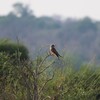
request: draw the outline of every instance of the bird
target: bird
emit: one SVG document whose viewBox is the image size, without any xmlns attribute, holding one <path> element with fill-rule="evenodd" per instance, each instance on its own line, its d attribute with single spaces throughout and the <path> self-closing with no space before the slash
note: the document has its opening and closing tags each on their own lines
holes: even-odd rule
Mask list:
<svg viewBox="0 0 100 100">
<path fill-rule="evenodd" d="M 50 46 L 50 52 L 49 50 L 50 54 L 50 55 L 58 57 L 59 60 L 59 57 L 62 57 L 57 51 L 55 48 L 55 45 L 53 44 L 51 45 Z"/>
</svg>

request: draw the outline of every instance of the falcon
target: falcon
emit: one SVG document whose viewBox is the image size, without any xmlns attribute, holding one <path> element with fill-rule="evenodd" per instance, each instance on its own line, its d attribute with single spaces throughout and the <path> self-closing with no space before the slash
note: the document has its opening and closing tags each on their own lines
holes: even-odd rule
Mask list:
<svg viewBox="0 0 100 100">
<path fill-rule="evenodd" d="M 59 57 L 63 57 L 61 56 L 60 55 L 55 48 L 55 45 L 53 44 L 51 45 L 50 46 L 50 55 L 51 55 L 55 56 L 59 58 Z"/>
</svg>

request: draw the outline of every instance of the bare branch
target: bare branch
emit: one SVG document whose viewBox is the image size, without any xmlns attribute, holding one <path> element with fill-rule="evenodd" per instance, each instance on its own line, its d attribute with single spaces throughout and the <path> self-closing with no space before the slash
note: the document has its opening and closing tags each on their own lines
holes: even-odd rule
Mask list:
<svg viewBox="0 0 100 100">
<path fill-rule="evenodd" d="M 55 61 L 54 61 L 51 63 L 42 70 L 42 71 L 38 73 L 38 75 L 42 73 L 52 65 Z"/>
<path fill-rule="evenodd" d="M 53 79 L 54 77 L 54 71 L 53 74 L 51 78 L 47 79 L 45 83 L 43 85 L 39 92 L 39 94 L 42 92 L 47 83 Z"/>
<path fill-rule="evenodd" d="M 35 78 L 35 74 L 34 71 L 33 71 L 27 66 L 25 66 L 31 74 L 33 77 L 34 78 Z"/>
<path fill-rule="evenodd" d="M 50 55 L 47 55 L 39 65 L 40 68 L 44 62 Z"/>
</svg>

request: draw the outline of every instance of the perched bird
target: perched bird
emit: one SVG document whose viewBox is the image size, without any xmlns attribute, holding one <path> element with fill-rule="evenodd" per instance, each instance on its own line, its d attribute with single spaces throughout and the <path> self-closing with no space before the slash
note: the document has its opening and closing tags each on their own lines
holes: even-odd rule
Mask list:
<svg viewBox="0 0 100 100">
<path fill-rule="evenodd" d="M 57 51 L 55 48 L 55 45 L 53 44 L 51 45 L 50 46 L 50 55 L 52 55 L 58 57 L 59 60 L 59 57 L 62 57 Z"/>
</svg>

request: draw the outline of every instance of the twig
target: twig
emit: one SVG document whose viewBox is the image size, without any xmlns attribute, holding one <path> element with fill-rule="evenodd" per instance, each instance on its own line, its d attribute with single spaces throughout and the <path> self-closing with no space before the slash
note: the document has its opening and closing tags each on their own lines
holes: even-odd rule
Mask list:
<svg viewBox="0 0 100 100">
<path fill-rule="evenodd" d="M 35 74 L 30 68 L 29 69 L 27 65 L 26 67 L 33 77 L 34 78 L 35 78 Z"/>
<path fill-rule="evenodd" d="M 47 55 L 39 65 L 40 68 L 44 62 L 50 55 Z"/>
<path fill-rule="evenodd" d="M 54 77 L 54 71 L 53 74 L 51 78 L 47 79 L 45 83 L 43 85 L 39 92 L 39 94 L 40 94 L 48 82 L 52 80 Z"/>
<path fill-rule="evenodd" d="M 45 68 L 40 72 L 37 74 L 39 75 L 44 72 L 44 71 L 50 67 L 50 65 L 51 65 L 56 61 L 54 61 L 51 63 Z"/>
</svg>

